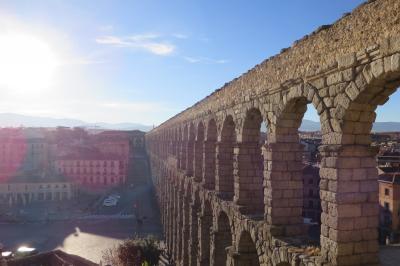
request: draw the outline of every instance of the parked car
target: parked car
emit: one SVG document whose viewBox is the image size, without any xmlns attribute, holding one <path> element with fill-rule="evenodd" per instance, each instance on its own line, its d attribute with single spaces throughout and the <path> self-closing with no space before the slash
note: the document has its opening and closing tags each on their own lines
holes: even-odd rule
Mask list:
<svg viewBox="0 0 400 266">
<path fill-rule="evenodd" d="M 24 246 L 20 246 L 15 253 L 15 256 L 18 257 L 23 257 L 38 254 L 38 252 L 35 248 Z"/>
<path fill-rule="evenodd" d="M 116 206 L 118 201 L 116 198 L 111 198 L 110 197 L 106 198 L 103 202 L 103 206 L 109 207 L 113 206 Z"/>
</svg>

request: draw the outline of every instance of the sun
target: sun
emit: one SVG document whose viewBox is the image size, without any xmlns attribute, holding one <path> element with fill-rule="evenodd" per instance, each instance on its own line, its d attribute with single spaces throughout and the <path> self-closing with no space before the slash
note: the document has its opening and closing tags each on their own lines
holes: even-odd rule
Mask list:
<svg viewBox="0 0 400 266">
<path fill-rule="evenodd" d="M 58 64 L 58 61 L 55 54 L 47 42 L 39 38 L 32 35 L 21 33 L 0 33 L 0 89 L 2 88 L 12 92 L 27 93 L 32 92 L 37 93 L 44 89 L 48 88 L 51 84 L 54 72 Z"/>
</svg>

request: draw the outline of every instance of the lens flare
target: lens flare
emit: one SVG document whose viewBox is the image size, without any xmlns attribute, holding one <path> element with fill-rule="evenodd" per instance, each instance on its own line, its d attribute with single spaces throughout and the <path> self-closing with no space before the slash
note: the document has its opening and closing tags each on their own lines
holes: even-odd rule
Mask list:
<svg viewBox="0 0 400 266">
<path fill-rule="evenodd" d="M 55 54 L 50 47 L 48 43 L 34 36 L 21 33 L 0 33 L 0 74 L 0 87 L 4 87 L 10 91 L 15 92 L 20 92 L 24 93 L 29 92 L 37 92 L 49 87 L 51 83 L 54 71 L 58 64 L 58 61 Z"/>
</svg>

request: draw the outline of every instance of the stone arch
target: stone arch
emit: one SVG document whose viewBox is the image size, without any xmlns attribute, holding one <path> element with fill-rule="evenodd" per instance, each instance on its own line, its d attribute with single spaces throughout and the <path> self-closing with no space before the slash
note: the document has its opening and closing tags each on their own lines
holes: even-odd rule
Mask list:
<svg viewBox="0 0 400 266">
<path fill-rule="evenodd" d="M 206 200 L 203 203 L 201 217 L 200 215 L 199 223 L 200 227 L 199 228 L 199 244 L 200 242 L 199 249 L 200 247 L 199 254 L 199 261 L 198 265 L 203 266 L 209 266 L 210 264 L 210 250 L 211 252 L 210 246 L 211 240 L 210 235 L 211 237 L 212 222 L 213 218 L 212 213 L 213 213 L 210 201 Z"/>
<path fill-rule="evenodd" d="M 237 143 L 234 154 L 235 167 L 234 172 L 235 186 L 234 201 L 239 206 L 239 210 L 243 213 L 250 214 L 254 214 L 258 212 L 262 213 L 264 207 L 263 202 L 263 166 L 264 162 L 261 149 L 262 145 L 260 142 L 260 131 L 263 120 L 261 113 L 257 108 L 252 108 L 246 111 L 241 133 L 241 142 Z"/>
<path fill-rule="evenodd" d="M 197 265 L 197 261 L 199 256 L 199 214 L 201 206 L 200 195 L 200 194 L 199 190 L 195 190 L 194 192 L 192 204 L 190 210 L 190 237 L 190 250 L 189 257 L 190 265 Z"/>
<path fill-rule="evenodd" d="M 179 136 L 179 158 L 180 164 L 179 162 L 179 167 L 181 170 L 185 170 L 186 168 L 186 146 L 188 130 L 187 125 L 184 125 L 183 128 L 179 128 L 180 133 Z"/>
<path fill-rule="evenodd" d="M 214 118 L 211 118 L 208 122 L 206 130 L 206 139 L 204 143 L 204 167 L 203 182 L 203 186 L 208 189 L 215 189 L 216 165 L 216 144 L 218 136 L 217 129 L 217 125 Z"/>
<path fill-rule="evenodd" d="M 172 144 L 173 142 L 172 151 L 172 155 L 176 157 L 178 160 L 178 130 L 177 128 L 173 128 L 172 131 L 173 132 L 172 135 Z"/>
<path fill-rule="evenodd" d="M 375 157 L 378 150 L 370 146 L 371 142 L 370 133 L 376 117 L 375 111 L 378 106 L 386 103 L 389 98 L 397 89 L 400 84 L 400 54 L 395 54 L 385 58 L 376 60 L 360 68 L 354 79 L 347 83 L 342 93 L 335 97 L 336 102 L 334 116 L 332 120 L 332 131 L 328 134 L 324 135 L 323 144 L 320 148 L 322 159 L 320 174 L 321 200 L 322 213 L 321 238 L 321 252 L 323 260 L 330 261 L 332 257 L 339 262 L 346 261 L 350 258 L 363 264 L 370 263 L 378 263 L 378 253 L 379 249 L 377 229 L 379 222 L 378 185 L 377 179 L 378 175 Z M 346 247 L 355 247 L 345 254 L 339 253 Z M 368 246 L 368 250 L 364 249 L 356 250 L 361 246 Z M 366 223 L 360 223 L 360 221 L 369 221 Z"/>
<path fill-rule="evenodd" d="M 184 205 L 182 207 L 183 211 L 183 230 L 182 237 L 182 265 L 188 265 L 189 263 L 189 259 L 190 249 L 189 245 L 190 233 L 190 210 L 192 206 L 191 207 L 192 189 L 192 185 L 190 181 L 189 181 L 185 183 L 185 191 L 182 204 Z"/>
<path fill-rule="evenodd" d="M 194 173 L 195 180 L 198 182 L 202 181 L 203 173 L 203 159 L 204 147 L 204 125 L 202 121 L 200 121 L 197 126 L 197 131 L 195 143 L 194 149 L 195 147 L 194 162 L 195 166 Z"/>
<path fill-rule="evenodd" d="M 195 137 L 196 137 L 195 130 L 196 132 L 195 127 L 193 122 L 192 121 L 189 125 L 189 129 L 187 139 L 187 156 L 186 161 L 187 159 L 186 167 L 187 165 L 186 174 L 188 176 L 193 176 L 194 165 L 194 161 Z"/>
<path fill-rule="evenodd" d="M 298 130 L 301 124 L 307 106 L 310 102 L 306 96 L 302 95 L 302 87 L 298 86 L 289 91 L 279 106 L 278 111 L 273 122 L 268 129 L 267 143 L 264 151 L 265 165 L 264 163 L 265 177 L 265 188 L 264 193 L 265 211 L 265 215 L 268 222 L 276 226 L 281 226 L 285 235 L 300 235 L 306 232 L 303 223 L 302 211 L 303 207 L 303 160 L 303 147 L 300 143 L 299 134 Z"/>
<path fill-rule="evenodd" d="M 176 183 L 172 185 L 173 201 L 173 213 L 171 217 L 172 227 L 172 252 L 174 257 L 173 257 L 175 261 L 178 261 L 178 256 L 179 258 L 178 251 L 179 251 L 178 247 L 180 242 L 179 225 L 179 199 L 178 195 L 179 187 Z"/>
<path fill-rule="evenodd" d="M 235 265 L 257 266 L 260 266 L 259 259 L 255 243 L 252 238 L 249 232 L 243 230 L 239 238 L 237 250 L 238 251 L 238 255 L 235 259 Z"/>
<path fill-rule="evenodd" d="M 227 265 L 227 249 L 232 246 L 232 234 L 230 222 L 229 218 L 225 212 L 221 211 L 217 217 L 216 221 L 216 225 L 213 242 L 214 242 L 214 249 L 213 256 L 214 265 Z"/>
<path fill-rule="evenodd" d="M 176 221 L 177 230 L 176 231 L 176 237 L 177 241 L 176 250 L 175 255 L 176 253 L 176 261 L 181 261 L 183 258 L 182 254 L 183 248 L 183 226 L 184 226 L 183 222 L 185 213 L 184 214 L 184 209 L 183 205 L 184 201 L 184 196 L 185 186 L 184 179 L 180 179 L 179 181 L 178 179 L 178 187 L 176 192 L 177 204 Z"/>
<path fill-rule="evenodd" d="M 364 66 L 363 71 L 358 74 L 354 80 L 348 83 L 343 93 L 337 97 L 337 104 L 335 112 L 335 126 L 333 129 L 335 137 L 331 136 L 331 141 L 326 143 L 341 144 L 370 144 L 371 141 L 370 136 L 372 125 L 376 117 L 375 110 L 379 105 L 383 105 L 388 101 L 390 96 L 397 90 L 400 85 L 400 66 L 389 70 L 383 67 L 383 59 L 379 59 Z M 392 62 L 400 59 L 400 54 L 395 54 L 384 59 Z"/>
<path fill-rule="evenodd" d="M 217 144 L 217 156 L 216 179 L 215 186 L 219 196 L 225 199 L 229 200 L 233 199 L 234 188 L 233 167 L 233 162 L 234 146 L 236 142 L 236 133 L 235 124 L 233 119 L 231 115 L 228 115 L 223 122 L 221 131 L 220 136 L 220 140 Z"/>
</svg>

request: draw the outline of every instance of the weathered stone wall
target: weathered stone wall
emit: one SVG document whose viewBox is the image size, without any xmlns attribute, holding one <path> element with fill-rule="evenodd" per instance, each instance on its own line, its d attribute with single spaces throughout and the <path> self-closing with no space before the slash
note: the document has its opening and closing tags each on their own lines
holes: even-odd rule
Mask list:
<svg viewBox="0 0 400 266">
<path fill-rule="evenodd" d="M 396 0 L 378 0 L 365 3 L 330 27 L 325 27 L 295 43 L 292 47 L 262 63 L 195 105 L 167 121 L 147 134 L 146 139 L 154 180 L 157 188 L 168 248 L 178 265 L 250 265 L 374 265 L 378 264 L 377 228 L 378 224 L 378 189 L 375 152 L 370 146 L 370 132 L 376 116 L 376 107 L 385 103 L 400 84 L 400 2 Z M 302 218 L 302 147 L 299 143 L 298 130 L 309 102 L 319 113 L 323 137 L 321 150 L 322 160 L 320 172 L 321 223 L 320 252 L 309 254 L 301 247 L 306 245 L 305 228 Z M 261 122 L 267 123 L 267 142 L 259 144 Z"/>
</svg>

